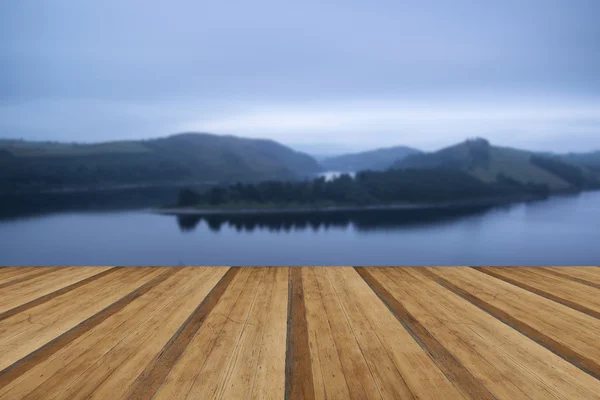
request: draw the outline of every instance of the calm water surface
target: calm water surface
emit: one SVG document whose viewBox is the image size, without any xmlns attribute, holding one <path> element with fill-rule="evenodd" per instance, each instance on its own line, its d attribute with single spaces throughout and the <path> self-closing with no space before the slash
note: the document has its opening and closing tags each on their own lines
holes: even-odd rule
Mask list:
<svg viewBox="0 0 600 400">
<path fill-rule="evenodd" d="M 0 220 L 0 265 L 549 265 L 600 265 L 600 191 L 567 197 L 557 197 L 544 201 L 485 210 L 477 209 L 447 212 L 379 212 L 347 214 L 246 217 L 181 218 L 157 215 L 142 211 L 72 212 Z"/>
</svg>

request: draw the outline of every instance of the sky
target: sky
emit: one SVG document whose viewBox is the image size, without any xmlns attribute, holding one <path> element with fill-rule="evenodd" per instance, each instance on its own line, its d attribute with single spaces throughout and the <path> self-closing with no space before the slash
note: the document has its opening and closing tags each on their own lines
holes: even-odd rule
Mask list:
<svg viewBox="0 0 600 400">
<path fill-rule="evenodd" d="M 354 1 L 308 0 L 289 2 L 270 0 L 237 1 L 147 0 L 21 0 L 0 2 L 0 138 L 89 142 L 155 137 L 187 131 L 270 138 L 302 150 L 323 154 L 403 144 L 432 151 L 472 136 L 484 137 L 496 144 L 546 151 L 591 151 L 600 147 L 600 0 L 390 0 Z"/>
</svg>

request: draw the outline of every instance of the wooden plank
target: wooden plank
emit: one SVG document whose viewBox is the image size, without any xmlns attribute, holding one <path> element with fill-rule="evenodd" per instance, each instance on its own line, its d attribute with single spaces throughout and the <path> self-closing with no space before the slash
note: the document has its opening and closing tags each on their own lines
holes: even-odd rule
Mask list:
<svg viewBox="0 0 600 400">
<path fill-rule="evenodd" d="M 555 399 L 597 399 L 600 393 L 600 382 L 528 338 L 416 271 L 411 269 L 387 269 L 382 273 L 388 278 L 389 286 L 394 288 L 394 296 L 400 299 L 413 315 L 479 380 L 496 396 L 502 398 L 529 398 L 533 394 L 540 398 Z"/>
<path fill-rule="evenodd" d="M 34 273 L 38 272 L 42 270 L 50 270 L 56 267 L 10 267 L 2 266 L 0 269 L 0 283 L 3 283 L 13 279 L 18 276 L 33 272 Z"/>
<path fill-rule="evenodd" d="M 97 273 L 86 278 L 64 287 L 58 290 L 37 298 L 0 314 L 0 321 L 1 321 L 12 316 L 26 311 L 32 308 L 40 305 L 59 296 L 63 295 L 82 286 L 101 278 L 116 271 L 116 268 L 112 268 L 106 269 L 102 268 L 98 268 Z M 96 267 L 88 267 L 91 268 L 96 269 Z"/>
<path fill-rule="evenodd" d="M 155 394 L 154 399 L 185 399 L 197 379 L 201 379 L 199 374 L 207 360 L 209 354 L 215 345 L 226 323 L 231 320 L 231 314 L 240 297 L 243 293 L 251 271 L 249 268 L 242 268 L 236 275 L 227 289 L 223 294 L 214 308 L 179 358 Z"/>
<path fill-rule="evenodd" d="M 543 269 L 552 270 L 569 276 L 578 278 L 587 282 L 593 283 L 596 285 L 600 285 L 600 267 L 575 267 L 572 266 L 568 267 L 546 267 Z"/>
<path fill-rule="evenodd" d="M 327 273 L 352 326 L 358 341 L 380 341 L 412 394 L 417 398 L 460 399 L 466 398 L 446 377 L 429 356 L 399 322 L 386 306 L 354 269 L 348 268 L 327 268 Z M 360 327 L 367 326 L 371 333 L 367 334 Z"/>
<path fill-rule="evenodd" d="M 341 361 L 339 351 L 336 347 L 334 335 L 323 302 L 323 296 L 318 285 L 315 268 L 302 268 L 301 272 L 302 284 L 306 313 L 300 317 L 305 319 L 308 343 L 303 345 L 297 352 L 308 358 L 297 369 L 302 374 L 309 374 L 313 377 L 314 395 L 317 400 L 332 398 L 350 398 L 350 391 Z M 297 380 L 299 385 L 306 382 L 308 378 L 301 378 L 291 372 L 287 379 L 290 384 Z M 291 394 L 298 393 L 291 390 L 288 398 L 300 398 L 300 393 L 293 397 Z M 287 335 L 298 335 L 298 331 L 292 332 Z M 366 370 L 366 364 L 362 361 Z M 300 321 L 299 325 L 305 321 Z"/>
<path fill-rule="evenodd" d="M 237 268 L 232 268 L 223 273 L 220 270 L 218 283 L 213 280 L 208 281 L 206 288 L 213 288 L 210 292 L 197 307 L 186 321 L 164 346 L 160 353 L 156 355 L 154 359 L 148 363 L 146 368 L 138 377 L 124 397 L 130 399 L 148 399 L 152 398 L 185 349 L 189 344 L 221 297 L 239 271 Z"/>
<path fill-rule="evenodd" d="M 0 368 L 4 368 L 16 360 L 40 347 L 90 317 L 103 308 L 122 297 L 161 272 L 160 270 L 144 268 L 138 268 L 134 270 L 118 271 L 76 289 L 66 294 L 34 307 L 23 313 L 19 313 L 0 322 Z"/>
<path fill-rule="evenodd" d="M 448 379 L 468 397 L 474 399 L 492 399 L 496 398 L 490 392 L 473 374 L 469 369 L 465 368 L 461 362 L 435 337 L 425 327 L 388 288 L 382 284 L 382 279 L 387 280 L 383 274 L 379 277 L 365 268 L 357 268 L 356 270 L 366 282 L 386 305 L 404 327 L 421 347 L 424 350 L 429 354 L 431 358 Z"/>
<path fill-rule="evenodd" d="M 289 268 L 288 318 L 286 356 L 286 383 L 285 398 L 289 400 L 302 399 L 315 399 L 315 393 L 309 346 L 305 298 L 302 270 L 299 268 Z"/>
<path fill-rule="evenodd" d="M 96 275 L 82 276 L 81 268 L 0 268 L 0 280 L 10 284 L 0 288 L 0 293 L 9 300 L 12 289 L 18 299 L 15 311 L 0 320 L 0 400 L 52 398 L 56 399 L 144 399 L 249 398 L 255 399 L 314 398 L 552 399 L 600 399 L 600 319 L 534 292 L 548 293 L 594 311 L 600 268 L 521 268 L 504 273 L 532 291 L 468 267 L 452 268 L 226 268 L 106 268 Z M 56 277 L 79 276 L 67 285 Z"/>
<path fill-rule="evenodd" d="M 539 273 L 548 274 L 563 279 L 571 280 L 571 281 L 579 283 L 598 289 L 600 289 L 600 278 L 593 275 L 588 275 L 586 279 L 579 276 L 576 271 L 571 271 L 571 267 L 549 268 L 543 268 L 539 267 L 534 270 Z"/>
<path fill-rule="evenodd" d="M 55 269 L 47 273 L 15 284 L 0 290 L 0 314 L 26 303 L 53 292 L 108 269 L 112 267 L 95 267 L 91 268 L 73 267 L 64 267 Z"/>
<path fill-rule="evenodd" d="M 145 268 L 134 271 L 120 271 L 93 282 L 31 310 L 32 314 L 24 318 L 19 314 L 0 322 L 0 386 L 34 366 L 122 308 L 157 284 L 168 275 L 172 273 L 170 269 L 156 269 Z M 103 285 L 109 281 L 118 280 L 122 278 L 118 285 Z M 23 324 L 34 327 L 30 329 L 18 329 Z M 13 334 L 14 330 L 20 333 Z"/>
<path fill-rule="evenodd" d="M 62 267 L 14 267 L 4 273 L 0 275 L 0 289 L 37 277 L 54 271 Z"/>
<path fill-rule="evenodd" d="M 418 269 L 418 271 L 495 317 L 594 377 L 600 380 L 600 325 L 600 321 L 527 291 L 486 275 L 482 275 L 471 269 L 445 268 Z"/>
<path fill-rule="evenodd" d="M 57 396 L 52 397 L 56 400 L 66 400 L 76 398 L 113 399 L 130 398 L 127 390 L 141 373 L 149 362 L 156 362 L 155 358 L 167 343 L 190 317 L 197 322 L 199 316 L 192 314 L 206 296 L 215 286 L 225 271 L 217 269 L 186 268 L 176 275 L 179 280 L 174 289 L 162 298 L 162 302 L 155 311 L 134 329 L 123 334 L 118 342 L 103 356 L 94 362 L 69 385 L 61 384 L 61 390 Z"/>
<path fill-rule="evenodd" d="M 279 326 L 279 331 L 285 333 L 279 336 L 279 342 L 273 345 L 285 355 L 286 338 L 285 337 L 287 302 L 282 302 L 278 304 L 273 304 L 274 293 L 277 289 L 279 294 L 287 292 L 287 279 L 280 274 L 280 280 L 276 281 L 277 272 L 275 268 L 268 268 L 259 284 L 256 297 L 251 308 L 238 343 L 233 352 L 233 357 L 228 369 L 225 383 L 217 398 L 225 399 L 246 398 L 251 397 L 254 390 L 255 379 L 257 371 L 263 368 L 259 363 L 260 354 L 263 350 L 270 351 L 269 344 L 262 341 L 268 326 L 275 324 Z M 285 382 L 285 358 L 279 357 L 280 362 L 276 367 L 277 374 L 272 375 L 274 389 L 279 393 L 278 397 L 273 393 L 269 394 L 272 398 L 282 398 L 284 394 Z M 274 316 L 270 309 L 278 309 L 279 320 L 267 319 Z M 257 399 L 265 397 L 254 394 Z M 274 287 L 277 282 L 279 287 Z M 266 361 L 263 356 L 262 362 Z M 266 349 L 262 348 L 266 344 Z"/>
<path fill-rule="evenodd" d="M 245 327 L 249 322 L 249 316 L 258 296 L 258 287 L 266 272 L 265 268 L 252 268 L 251 273 L 245 286 L 222 329 L 213 347 L 207 356 L 206 361 L 200 370 L 198 377 L 193 384 L 187 397 L 189 399 L 220 398 L 229 374 L 230 369 L 239 351 L 239 345 Z"/>
<path fill-rule="evenodd" d="M 128 356 L 128 349 L 122 347 L 124 343 L 130 342 L 139 326 L 152 319 L 173 299 L 167 295 L 167 290 L 177 292 L 177 283 L 181 283 L 183 270 L 179 268 L 176 272 L 159 283 L 118 313 L 128 313 L 130 307 L 134 307 L 136 303 L 143 303 L 147 298 L 157 294 L 163 295 L 153 302 L 154 309 L 146 309 L 146 313 L 131 314 L 126 322 L 120 324 L 88 347 L 83 347 L 79 337 L 67 346 L 79 353 L 73 359 L 69 354 L 59 351 L 60 356 L 69 358 L 70 362 L 59 369 L 54 369 L 52 364 L 60 361 L 57 354 L 45 361 L 44 379 L 39 379 L 33 388 L 24 388 L 22 384 L 13 393 L 19 390 L 28 394 L 23 399 L 34 399 L 43 397 L 56 399 L 63 397 L 64 392 L 70 392 L 68 397 L 75 398 L 85 398 L 89 393 L 84 392 L 86 387 L 93 389 L 99 384 L 97 379 L 105 379 L 112 370 L 120 365 L 119 357 L 110 357 L 119 348 L 119 356 Z M 86 375 L 104 358 L 109 358 L 113 364 L 98 370 L 91 376 Z M 102 323 L 119 321 L 118 316 L 113 314 Z M 102 329 L 100 325 L 91 329 L 91 336 L 98 336 L 98 331 Z"/>
<path fill-rule="evenodd" d="M 261 341 L 257 365 L 250 398 L 258 400 L 272 400 L 284 398 L 285 394 L 285 366 L 287 323 L 288 285 L 288 268 L 272 268 L 273 285 L 269 304 L 267 308 L 265 325 Z"/>
<path fill-rule="evenodd" d="M 317 278 L 326 312 L 330 322 L 336 343 L 353 398 L 415 399 L 415 397 L 377 334 L 366 317 L 358 306 L 346 296 L 340 298 L 339 293 L 335 290 L 331 274 L 328 268 L 318 268 Z M 349 267 L 343 269 L 351 273 L 354 278 L 362 281 L 361 277 Z"/>
<path fill-rule="evenodd" d="M 520 268 L 476 267 L 477 270 L 520 287 L 596 318 L 600 318 L 600 298 L 597 289 L 575 282 L 570 281 L 551 276 L 547 276 L 533 271 Z"/>
<path fill-rule="evenodd" d="M 430 304 L 434 299 L 423 284 L 409 277 L 398 275 L 403 272 L 389 269 L 369 269 L 369 272 L 378 283 L 388 291 L 388 293 L 404 307 L 443 348 L 463 367 L 490 392 L 493 398 L 520 399 L 529 399 L 528 394 L 517 384 L 510 379 L 510 366 L 505 366 L 499 362 L 500 357 L 486 348 L 490 346 L 468 330 L 458 333 L 456 327 L 462 327 L 469 323 L 454 319 L 454 315 L 449 315 L 440 311 L 438 304 Z M 464 390 L 470 390 L 467 381 L 461 384 L 461 380 L 452 378 L 451 370 L 448 378 Z M 440 369 L 444 370 L 444 359 L 441 359 Z M 469 398 L 477 398 L 477 394 L 471 394 Z M 416 292 L 421 293 L 417 298 Z"/>
<path fill-rule="evenodd" d="M 77 373 L 85 370 L 85 365 L 89 365 L 95 360 L 101 357 L 105 354 L 129 332 L 154 313 L 177 286 L 180 281 L 177 277 L 179 269 L 170 271 L 170 276 L 163 275 L 161 280 L 156 279 L 154 288 L 148 285 L 149 290 L 131 301 L 87 331 L 46 358 L 29 370 L 18 376 L 0 389 L 0 399 L 23 398 L 42 385 L 49 379 L 53 379 L 55 386 L 60 386 L 62 382 L 69 382 L 69 378 Z M 45 384 L 44 390 L 54 390 L 52 385 Z"/>
</svg>

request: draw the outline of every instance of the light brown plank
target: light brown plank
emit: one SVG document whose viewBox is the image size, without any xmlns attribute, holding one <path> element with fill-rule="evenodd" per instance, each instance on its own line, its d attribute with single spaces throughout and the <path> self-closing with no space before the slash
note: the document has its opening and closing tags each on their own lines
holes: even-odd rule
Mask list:
<svg viewBox="0 0 600 400">
<path fill-rule="evenodd" d="M 18 267 L 8 268 L 4 267 L 7 271 L 0 271 L 5 273 L 0 274 L 0 289 L 9 286 L 34 278 L 38 276 L 46 274 L 56 270 L 61 267 Z"/>
<path fill-rule="evenodd" d="M 536 272 L 534 269 L 518 268 L 481 267 L 476 270 L 495 277 L 567 306 L 596 318 L 600 318 L 600 297 L 597 289 L 575 282 L 565 279 Z"/>
<path fill-rule="evenodd" d="M 116 268 L 103 269 L 103 268 L 98 270 L 99 273 L 95 274 L 64 287 L 56 291 L 47 294 L 28 302 L 6 311 L 0 314 L 0 321 L 1 321 L 17 314 L 22 313 L 34 307 L 38 306 L 55 298 L 63 295 L 93 281 L 101 278 L 109 274 L 116 272 Z"/>
<path fill-rule="evenodd" d="M 23 281 L 7 287 L 0 289 L 0 314 L 26 303 L 53 292 L 94 275 L 112 267 L 95 267 L 91 268 L 73 267 L 57 268 L 47 273 L 28 280 Z"/>
<path fill-rule="evenodd" d="M 266 313 L 265 325 L 261 339 L 259 356 L 252 387 L 251 398 L 258 400 L 272 400 L 285 398 L 285 365 L 287 330 L 288 280 L 288 268 L 272 268 L 273 285 Z"/>
<path fill-rule="evenodd" d="M 33 308 L 24 313 L 14 315 L 0 322 L 0 370 L 4 369 L 92 317 L 99 312 L 167 270 L 165 269 L 140 268 L 129 270 L 121 270 L 106 276 Z"/>
<path fill-rule="evenodd" d="M 212 279 L 204 279 L 194 291 L 211 289 L 202 301 L 159 353 L 154 355 L 154 359 L 150 360 L 132 385 L 128 388 L 123 397 L 130 399 L 148 399 L 152 398 L 187 346 L 205 321 L 207 317 L 239 271 L 237 268 L 229 269 L 225 272 L 222 268 L 210 267 L 210 272 L 217 275 Z M 201 268 L 195 267 L 193 271 L 197 274 Z M 218 283 L 215 278 L 219 278 Z"/>
<path fill-rule="evenodd" d="M 83 268 L 46 269 L 37 268 L 0 268 L 0 278 L 11 283 L 0 288 L 7 297 L 14 288 L 17 301 L 0 322 L 0 399 L 145 399 L 250 398 L 254 399 L 309 398 L 552 399 L 600 399 L 600 382 L 597 378 L 600 361 L 600 319 L 541 295 L 537 291 L 571 301 L 592 311 L 598 268 L 523 268 L 506 272 L 534 290 L 525 289 L 472 268 L 311 268 L 117 268 L 65 283 L 56 278 L 79 273 Z M 33 296 L 36 288 L 44 295 Z"/>
<path fill-rule="evenodd" d="M 278 274 L 276 268 L 267 268 L 259 284 L 256 297 L 244 326 L 238 343 L 233 352 L 233 357 L 228 369 L 226 380 L 222 389 L 218 395 L 219 399 L 230 399 L 254 397 L 259 398 L 282 398 L 284 394 L 285 380 L 285 353 L 286 340 L 285 333 L 287 318 L 287 301 L 274 304 L 273 300 L 279 298 L 283 300 L 282 295 L 287 293 L 288 285 L 287 277 L 283 273 L 288 271 L 282 271 Z M 273 375 L 263 377 L 272 379 L 271 387 L 274 392 L 261 395 L 254 393 L 257 372 L 265 368 L 269 368 L 270 364 Z M 264 337 L 269 327 L 275 328 L 279 333 L 277 342 L 264 342 Z M 282 353 L 275 359 L 280 361 L 275 363 L 260 356 L 262 352 L 272 352 L 277 349 Z M 280 319 L 275 319 L 276 315 Z"/>
<path fill-rule="evenodd" d="M 156 356 L 170 339 L 185 322 L 223 275 L 225 271 L 221 269 L 186 268 L 174 276 L 178 281 L 172 291 L 166 293 L 162 298 L 162 303 L 134 329 L 121 335 L 121 339 L 104 355 L 94 362 L 69 385 L 61 380 L 61 390 L 54 400 L 67 400 L 77 398 L 112 399 L 129 398 L 127 390 L 141 373 L 149 362 L 154 362 Z"/>
<path fill-rule="evenodd" d="M 419 271 L 501 321 L 515 329 L 596 378 L 600 379 L 600 321 L 572 309 L 490 276 L 480 274 L 469 268 L 433 268 L 429 269 L 419 269 Z"/>
<path fill-rule="evenodd" d="M 574 277 L 596 284 L 600 284 L 600 267 L 547 267 L 544 269 L 550 269 L 556 272 L 559 272 Z"/>
<path fill-rule="evenodd" d="M 397 287 L 389 285 L 389 279 L 382 275 L 377 275 L 378 271 L 367 270 L 366 268 L 357 268 L 357 271 L 365 281 L 386 305 L 411 336 L 431 358 L 438 368 L 442 371 L 449 381 L 463 393 L 464 397 L 475 399 L 493 399 L 494 397 L 485 385 L 480 382 L 469 369 L 464 366 L 458 358 L 454 355 L 434 336 L 429 332 L 427 328 L 405 304 L 398 296 Z"/>
<path fill-rule="evenodd" d="M 397 368 L 387 349 L 358 305 L 346 296 L 340 297 L 339 292 L 335 290 L 334 281 L 341 279 L 339 275 L 332 279 L 332 272 L 327 268 L 319 268 L 318 280 L 324 304 L 333 329 L 337 347 L 341 356 L 350 389 L 356 398 L 373 398 L 377 396 L 386 399 L 414 399 L 415 397 Z M 361 277 L 351 268 L 337 268 L 346 271 L 355 279 L 362 281 Z"/>
<path fill-rule="evenodd" d="M 250 323 L 249 319 L 250 313 L 258 297 L 258 288 L 266 272 L 264 268 L 253 268 L 244 289 L 232 310 L 220 333 L 214 346 L 208 354 L 205 362 L 189 392 L 187 398 L 192 399 L 219 398 L 223 390 L 233 363 L 240 350 L 240 341 L 246 325 Z"/>
<path fill-rule="evenodd" d="M 353 268 L 327 268 L 327 272 L 356 336 L 360 344 L 366 340 L 374 342 L 379 341 L 391 359 L 406 385 L 415 398 L 455 399 L 468 398 L 455 387 L 435 364 L 426 351 L 422 349 L 414 339 L 404 328 L 388 308 Z M 403 382 L 393 381 L 392 384 L 399 385 Z M 369 344 L 360 346 L 367 350 Z M 372 362 L 377 362 L 378 358 L 373 358 Z"/>
<path fill-rule="evenodd" d="M 546 268 L 538 267 L 534 269 L 537 273 L 548 274 L 552 276 L 573 281 L 579 283 L 598 289 L 600 289 L 600 276 L 596 276 L 592 274 L 586 274 L 588 279 L 583 278 L 577 275 L 584 275 L 571 270 L 571 267 L 553 268 Z"/>
<path fill-rule="evenodd" d="M 530 398 L 533 393 L 537 398 L 554 399 L 570 399 L 574 398 L 595 399 L 599 398 L 600 382 L 533 341 L 418 272 L 410 269 L 387 269 L 373 272 L 380 278 L 387 277 L 386 283 L 396 298 L 400 300 L 413 315 L 467 368 L 498 398 Z"/>
<path fill-rule="evenodd" d="M 18 276 L 26 274 L 32 272 L 38 272 L 42 270 L 50 270 L 55 267 L 9 267 L 3 266 L 5 267 L 0 267 L 0 284 L 13 279 Z"/>
<path fill-rule="evenodd" d="M 350 398 L 350 391 L 342 364 L 340 353 L 336 346 L 333 331 L 323 303 L 323 297 L 316 278 L 317 268 L 302 268 L 302 280 L 304 293 L 306 313 L 306 326 L 308 337 L 308 345 L 310 364 L 300 368 L 304 371 L 312 374 L 314 387 L 315 398 L 319 400 L 330 398 Z M 369 371 L 359 349 L 358 351 L 364 370 Z"/>
<path fill-rule="evenodd" d="M 198 376 L 207 362 L 209 354 L 219 344 L 218 353 L 221 349 L 226 352 L 223 346 L 223 338 L 221 334 L 227 322 L 235 324 L 239 321 L 233 319 L 232 312 L 235 307 L 242 307 L 237 300 L 246 301 L 249 293 L 252 289 L 251 285 L 246 285 L 251 272 L 250 268 L 242 268 L 232 281 L 198 331 L 179 358 L 156 393 L 153 399 L 186 399 L 195 382 L 199 379 L 206 379 Z"/>
<path fill-rule="evenodd" d="M 131 294 L 97 314 L 89 320 L 70 331 L 60 338 L 71 338 L 70 343 L 63 339 L 58 342 L 63 346 L 53 346 L 57 350 L 43 359 L 38 359 L 31 368 L 17 375 L 0 389 L 0 399 L 22 398 L 35 391 L 40 392 L 39 386 L 44 390 L 60 390 L 62 382 L 69 383 L 73 374 L 80 373 L 85 369 L 85 365 L 90 365 L 105 354 L 129 332 L 137 326 L 160 306 L 171 291 L 175 290 L 179 281 L 175 277 L 179 269 L 171 269 L 137 289 Z M 53 384 L 45 382 L 52 378 Z M 90 327 L 85 331 L 80 328 Z"/>
</svg>

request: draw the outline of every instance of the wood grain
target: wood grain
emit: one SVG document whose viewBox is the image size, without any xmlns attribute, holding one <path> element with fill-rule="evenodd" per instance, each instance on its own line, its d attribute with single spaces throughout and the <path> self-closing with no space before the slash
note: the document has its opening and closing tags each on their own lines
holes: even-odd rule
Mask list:
<svg viewBox="0 0 600 400">
<path fill-rule="evenodd" d="M 145 369 L 137 378 L 133 384 L 126 397 L 132 399 L 151 399 L 154 395 L 178 359 L 191 341 L 236 275 L 240 271 L 236 268 L 231 268 L 224 273 L 219 281 L 210 291 L 207 295 L 164 346 L 160 352 L 147 365 Z M 210 287 L 206 287 L 204 290 L 210 289 Z"/>
<path fill-rule="evenodd" d="M 68 330 L 39 347 L 35 346 L 27 347 L 35 349 L 24 353 L 27 355 L 13 361 L 13 357 L 2 358 L 3 362 L 3 368 L 0 372 L 0 387 L 4 386 L 9 381 L 22 374 L 44 360 L 112 315 L 120 310 L 155 286 L 165 278 L 177 272 L 176 269 L 161 270 L 159 275 L 145 281 L 140 279 L 136 280 L 136 284 L 128 294 L 81 321 Z"/>
<path fill-rule="evenodd" d="M 596 289 L 579 283 L 541 274 L 537 272 L 523 268 L 480 267 L 475 269 L 479 271 L 495 277 L 554 301 L 567 306 L 596 318 L 600 318 L 600 298 Z"/>
<path fill-rule="evenodd" d="M 418 271 L 498 319 L 594 377 L 600 380 L 600 348 L 593 345 L 600 342 L 600 324 L 597 320 L 579 315 L 552 303 L 542 298 L 516 288 L 503 287 L 496 281 L 479 276 L 475 271 L 450 269 L 427 269 L 423 268 Z M 543 319 L 537 317 L 542 310 L 548 313 Z M 497 300 L 498 296 L 502 296 L 503 300 Z M 578 322 L 575 326 L 572 322 Z"/>
<path fill-rule="evenodd" d="M 303 277 L 301 268 L 289 268 L 288 320 L 286 356 L 286 377 L 285 398 L 289 400 L 304 399 L 310 400 L 315 398 L 314 386 L 311 362 L 311 355 L 309 345 L 307 321 L 305 299 L 302 276 Z"/>
<path fill-rule="evenodd" d="M 600 400 L 600 321 L 594 313 L 600 311 L 600 268 L 584 267 L 503 268 L 437 267 L 408 268 L 340 267 L 99 267 L 0 267 L 0 400 L 31 399 L 305 399 L 591 399 Z"/>
<path fill-rule="evenodd" d="M 427 330 L 423 324 L 412 315 L 396 297 L 390 293 L 366 268 L 357 268 L 357 271 L 366 282 L 380 298 L 414 339 L 430 356 L 437 366 L 451 382 L 457 386 L 468 397 L 474 399 L 493 399 L 495 398 L 483 384 L 475 378 L 471 372 Z"/>
<path fill-rule="evenodd" d="M 116 268 L 105 269 L 103 268 L 97 268 L 96 274 L 81 280 L 40 297 L 34 299 L 26 303 L 20 305 L 12 309 L 0 313 L 0 321 L 28 310 L 69 292 L 93 281 L 101 278 L 116 271 Z M 35 274 L 37 275 L 27 278 L 37 277 L 44 274 Z"/>
</svg>

